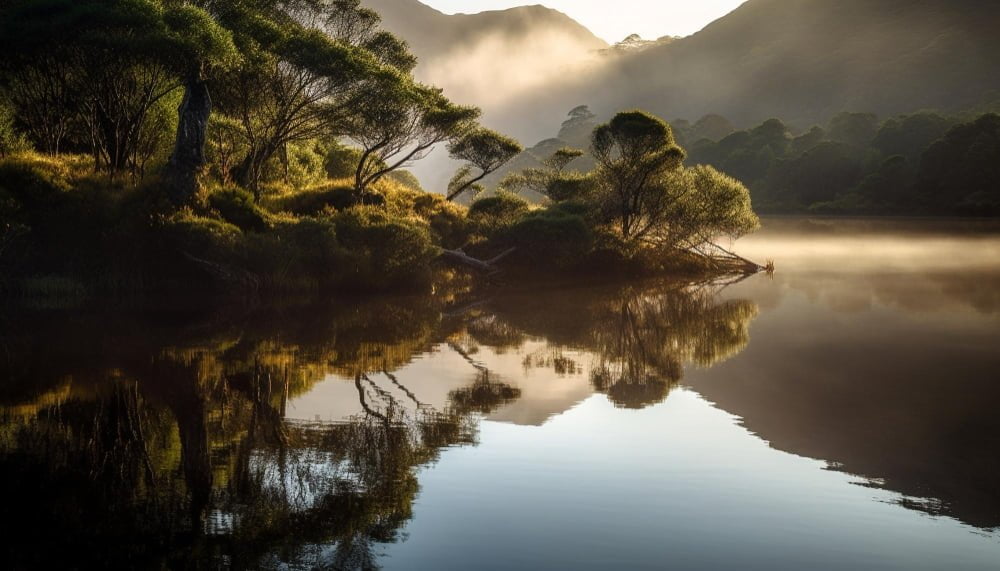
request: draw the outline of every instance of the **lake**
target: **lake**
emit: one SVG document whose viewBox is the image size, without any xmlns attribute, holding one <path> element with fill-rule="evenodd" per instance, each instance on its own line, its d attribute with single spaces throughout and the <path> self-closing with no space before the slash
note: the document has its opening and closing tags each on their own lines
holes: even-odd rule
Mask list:
<svg viewBox="0 0 1000 571">
<path fill-rule="evenodd" d="M 513 284 L 483 292 L 273 303 L 101 303 L 73 309 L 9 303 L 0 316 L 0 467 L 4 560 L 7 568 L 534 569 L 998 569 L 1000 561 L 1000 224 L 984 221 L 769 219 L 762 231 L 733 245 L 755 261 L 775 260 L 776 274 L 695 284 L 661 280 L 627 283 Z"/>
</svg>

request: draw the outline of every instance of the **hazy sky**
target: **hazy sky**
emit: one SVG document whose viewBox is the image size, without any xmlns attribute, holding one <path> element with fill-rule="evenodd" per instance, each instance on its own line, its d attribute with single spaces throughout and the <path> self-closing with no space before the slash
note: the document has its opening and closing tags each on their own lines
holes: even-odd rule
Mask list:
<svg viewBox="0 0 1000 571">
<path fill-rule="evenodd" d="M 693 33 L 742 4 L 746 0 L 420 0 L 424 3 L 446 13 L 471 13 L 534 4 L 541 4 L 564 12 L 610 43 L 620 40 L 632 33 L 638 33 L 648 40 L 667 35 L 687 36 Z"/>
</svg>

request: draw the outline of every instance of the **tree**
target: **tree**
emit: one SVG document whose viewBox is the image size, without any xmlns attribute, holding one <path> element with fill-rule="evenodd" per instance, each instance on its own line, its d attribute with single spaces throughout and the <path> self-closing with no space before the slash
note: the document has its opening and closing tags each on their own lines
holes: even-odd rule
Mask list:
<svg viewBox="0 0 1000 571">
<path fill-rule="evenodd" d="M 380 67 L 387 66 L 407 75 L 412 69 L 416 60 L 401 41 L 380 29 L 378 14 L 360 6 L 359 0 L 339 0 L 332 2 L 301 1 L 271 16 L 278 25 L 272 35 L 261 41 L 258 33 L 248 26 L 245 32 L 236 36 L 244 54 L 244 64 L 217 79 L 220 110 L 240 121 L 246 145 L 245 155 L 233 168 L 232 179 L 258 194 L 267 162 L 291 143 L 313 138 L 335 138 L 345 115 L 379 97 L 377 84 L 368 80 L 377 74 Z"/>
<path fill-rule="evenodd" d="M 530 190 L 557 202 L 582 197 L 587 191 L 592 178 L 578 172 L 565 172 L 568 165 L 585 154 L 583 150 L 566 147 L 562 147 L 554 152 L 551 156 L 542 161 L 542 168 L 528 168 L 518 172 L 511 173 L 500 182 L 500 188 L 513 192 L 519 192 L 524 189 Z"/>
<path fill-rule="evenodd" d="M 843 143 L 827 141 L 818 145 L 796 158 L 784 161 L 772 170 L 766 181 L 766 192 L 774 199 L 786 205 L 808 206 L 814 203 L 833 200 L 839 194 L 855 187 L 860 181 L 863 175 L 863 168 L 857 149 Z"/>
<path fill-rule="evenodd" d="M 789 151 L 792 156 L 799 156 L 815 147 L 825 140 L 826 134 L 823 128 L 818 126 L 812 126 L 809 131 L 793 139 Z"/>
<path fill-rule="evenodd" d="M 787 127 L 781 120 L 772 118 L 766 121 L 759 126 L 750 131 L 753 141 L 753 149 L 758 152 L 767 146 L 775 156 L 782 156 L 786 154 L 791 140 L 791 136 Z"/>
<path fill-rule="evenodd" d="M 869 113 L 858 113 L 842 112 L 833 117 L 830 123 L 828 131 L 830 140 L 864 148 L 869 145 L 875 137 L 878 127 L 878 119 L 876 115 Z"/>
<path fill-rule="evenodd" d="M 993 215 L 1000 211 L 1000 138 L 1000 114 L 986 114 L 974 121 L 956 126 L 924 152 L 920 162 L 918 188 L 926 206 L 935 209 L 936 213 L 951 213 Z"/>
<path fill-rule="evenodd" d="M 715 114 L 707 114 L 700 119 L 690 128 L 689 138 L 693 142 L 703 139 L 707 139 L 713 141 L 718 141 L 733 133 L 736 129 L 730 121 L 721 115 Z"/>
<path fill-rule="evenodd" d="M 362 152 L 355 174 L 355 190 L 359 197 L 363 197 L 369 186 L 389 173 L 406 166 L 428 154 L 435 145 L 459 137 L 471 129 L 480 112 L 477 108 L 457 105 L 448 100 L 439 89 L 418 84 L 397 72 L 383 71 L 378 79 L 378 97 L 368 102 L 346 119 L 343 129 L 344 134 L 360 146 Z"/>
<path fill-rule="evenodd" d="M 0 159 L 4 158 L 10 154 L 28 150 L 30 146 L 24 135 L 17 130 L 14 119 L 14 113 L 11 107 L 4 101 L 0 99 Z"/>
<path fill-rule="evenodd" d="M 204 11 L 187 3 L 144 0 L 105 2 L 97 0 L 17 0 L 6 5 L 0 37 L 4 51 L 12 54 L 4 67 L 5 87 L 44 150 L 58 154 L 66 137 L 74 133 L 76 146 L 89 146 L 98 164 L 113 175 L 128 169 L 136 176 L 151 154 L 150 145 L 160 138 L 150 136 L 149 115 L 179 85 L 178 78 L 195 53 L 207 61 L 228 58 L 233 52 L 228 34 Z"/>
<path fill-rule="evenodd" d="M 711 245 L 720 237 L 737 239 L 759 228 L 759 219 L 752 209 L 749 191 L 741 182 L 718 171 L 711 166 L 700 165 L 672 174 L 669 178 L 670 184 L 674 189 L 671 194 L 679 197 L 671 204 L 667 217 L 670 223 L 651 229 L 647 240 L 660 246 L 679 247 L 697 251 Z"/>
<path fill-rule="evenodd" d="M 890 119 L 883 123 L 871 144 L 886 157 L 901 155 L 913 163 L 919 161 L 920 156 L 930 145 L 943 136 L 956 123 L 952 120 L 934 113 L 922 112 Z"/>
<path fill-rule="evenodd" d="M 665 175 L 680 168 L 686 154 L 675 143 L 669 125 L 660 119 L 641 111 L 619 112 L 611 121 L 596 128 L 593 132 L 591 150 L 597 162 L 596 177 L 603 201 L 605 217 L 616 226 L 621 237 L 626 243 L 638 241 L 652 228 L 660 224 L 672 197 L 664 183 Z"/>
<path fill-rule="evenodd" d="M 456 199 L 466 191 L 478 187 L 477 183 L 504 165 L 521 152 L 523 148 L 516 140 L 486 128 L 478 127 L 451 142 L 448 147 L 449 154 L 454 159 L 467 162 L 453 178 L 450 184 L 446 198 L 449 202 Z M 474 169 L 478 169 L 479 173 L 474 173 Z"/>
<path fill-rule="evenodd" d="M 589 137 L 596 125 L 593 121 L 596 117 L 586 105 L 580 105 L 571 110 L 568 114 L 568 119 L 562 123 L 560 130 L 557 137 L 569 145 L 577 145 L 584 146 L 588 141 Z"/>
</svg>

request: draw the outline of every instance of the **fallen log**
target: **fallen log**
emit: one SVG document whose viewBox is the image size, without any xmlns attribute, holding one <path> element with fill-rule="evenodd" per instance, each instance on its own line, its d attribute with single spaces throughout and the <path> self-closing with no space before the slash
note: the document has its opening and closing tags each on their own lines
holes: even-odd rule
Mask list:
<svg viewBox="0 0 1000 571">
<path fill-rule="evenodd" d="M 763 266 L 724 248 L 713 242 L 709 242 L 707 243 L 723 253 L 725 258 L 736 261 L 743 264 L 745 271 L 755 273 L 767 271 L 770 266 Z"/>
<path fill-rule="evenodd" d="M 487 260 L 482 260 L 469 256 L 460 248 L 453 250 L 444 249 L 441 255 L 444 259 L 471 267 L 487 274 L 494 274 L 502 271 L 495 265 L 500 261 L 515 252 L 517 248 L 511 248 L 494 257 Z"/>
</svg>

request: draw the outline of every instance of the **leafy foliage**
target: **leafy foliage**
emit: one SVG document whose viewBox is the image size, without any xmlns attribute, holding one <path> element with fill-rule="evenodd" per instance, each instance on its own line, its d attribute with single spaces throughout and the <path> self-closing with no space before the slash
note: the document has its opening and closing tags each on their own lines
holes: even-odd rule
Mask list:
<svg viewBox="0 0 1000 571">
<path fill-rule="evenodd" d="M 448 187 L 447 200 L 453 200 L 472 188 L 477 193 L 483 189 L 476 184 L 500 168 L 524 149 L 516 140 L 486 128 L 477 128 L 471 130 L 449 144 L 448 151 L 453 159 L 464 161 L 467 163 L 453 178 Z M 474 173 L 474 168 L 480 172 Z"/>
</svg>

